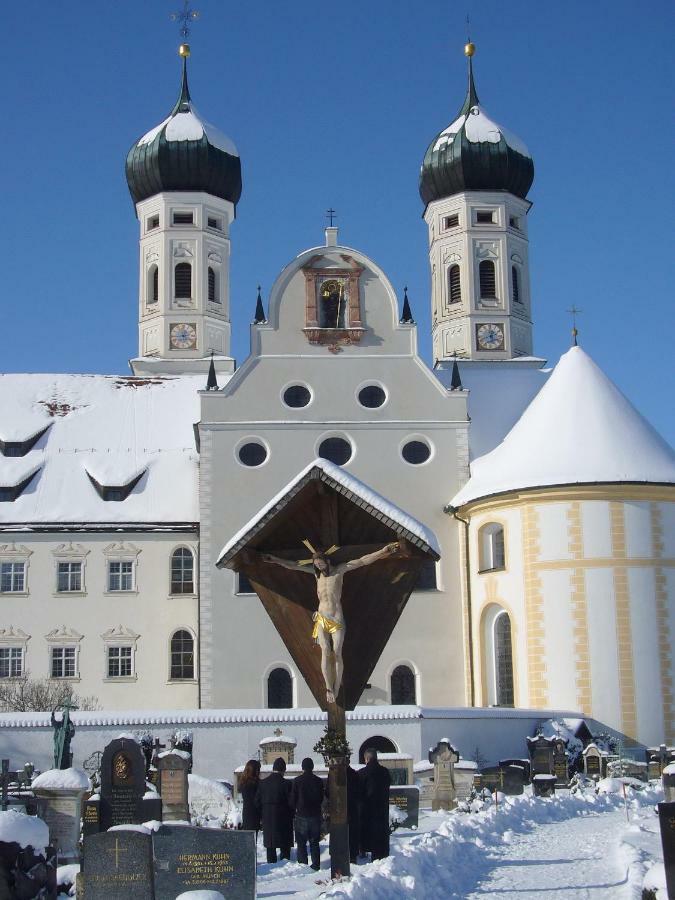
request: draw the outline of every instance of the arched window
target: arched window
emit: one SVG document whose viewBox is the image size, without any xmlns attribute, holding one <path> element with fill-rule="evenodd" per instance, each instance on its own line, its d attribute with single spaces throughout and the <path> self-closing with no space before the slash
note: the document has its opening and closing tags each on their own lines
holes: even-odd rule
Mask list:
<svg viewBox="0 0 675 900">
<path fill-rule="evenodd" d="M 194 557 L 192 551 L 187 548 L 182 547 L 174 551 L 171 558 L 171 594 L 194 594 Z"/>
<path fill-rule="evenodd" d="M 460 268 L 458 264 L 452 264 L 448 271 L 448 287 L 449 303 L 457 303 L 461 302 L 461 281 Z"/>
<path fill-rule="evenodd" d="M 190 299 L 192 296 L 192 267 L 190 263 L 182 262 L 176 265 L 174 273 L 175 277 L 175 298 L 180 299 Z"/>
<path fill-rule="evenodd" d="M 287 669 L 278 666 L 269 673 L 267 681 L 267 707 L 271 709 L 277 709 L 292 708 L 293 704 L 293 699 L 292 678 Z"/>
<path fill-rule="evenodd" d="M 215 303 L 220 303 L 220 300 L 218 288 L 218 279 L 217 274 L 213 267 L 209 266 L 208 269 L 208 301 Z"/>
<path fill-rule="evenodd" d="M 359 749 L 359 763 L 364 764 L 364 752 L 369 749 L 374 749 L 379 753 L 397 753 L 398 749 L 392 740 L 383 736 L 376 735 L 367 739 L 361 745 Z"/>
<path fill-rule="evenodd" d="M 510 617 L 506 611 L 502 611 L 496 616 L 493 626 L 493 647 L 495 682 L 495 705 L 511 707 L 514 705 L 514 683 Z"/>
<path fill-rule="evenodd" d="M 412 669 L 407 665 L 399 665 L 392 671 L 391 678 L 391 701 L 392 705 L 416 705 L 416 692 L 415 675 Z"/>
<path fill-rule="evenodd" d="M 158 267 L 159 266 L 153 263 L 148 272 L 148 280 L 147 303 L 152 304 L 157 303 L 159 299 Z"/>
<path fill-rule="evenodd" d="M 170 676 L 172 680 L 187 679 L 194 679 L 194 640 L 189 631 L 183 629 L 175 632 L 171 639 L 171 672 Z"/>
<path fill-rule="evenodd" d="M 482 260 L 479 265 L 480 298 L 496 298 L 496 276 L 495 265 L 492 260 Z"/>
<path fill-rule="evenodd" d="M 521 302 L 520 296 L 519 275 L 517 267 L 515 265 L 511 267 L 512 283 L 512 289 L 513 301 L 517 303 Z"/>
<path fill-rule="evenodd" d="M 479 534 L 479 571 L 487 571 L 505 568 L 505 552 L 504 529 L 500 523 L 488 523 L 481 528 Z"/>
</svg>

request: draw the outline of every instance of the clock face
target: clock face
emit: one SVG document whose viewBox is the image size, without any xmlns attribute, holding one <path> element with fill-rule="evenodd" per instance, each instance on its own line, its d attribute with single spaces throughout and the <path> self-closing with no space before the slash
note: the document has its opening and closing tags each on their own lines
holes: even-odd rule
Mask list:
<svg viewBox="0 0 675 900">
<path fill-rule="evenodd" d="M 170 337 L 171 348 L 184 350 L 189 349 L 194 349 L 196 346 L 196 337 L 197 339 L 196 327 L 194 323 L 179 323 L 171 326 Z"/>
<path fill-rule="evenodd" d="M 478 347 L 483 350 L 504 350 L 504 334 L 502 326 L 498 324 L 487 323 L 477 326 L 476 331 L 476 335 Z"/>
</svg>

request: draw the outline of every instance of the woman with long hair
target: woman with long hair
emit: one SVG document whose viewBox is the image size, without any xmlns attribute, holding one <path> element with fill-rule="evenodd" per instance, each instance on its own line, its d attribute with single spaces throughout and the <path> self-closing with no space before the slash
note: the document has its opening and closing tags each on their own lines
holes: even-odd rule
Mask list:
<svg viewBox="0 0 675 900">
<path fill-rule="evenodd" d="M 246 764 L 239 783 L 239 792 L 243 800 L 242 821 L 241 829 L 256 831 L 256 839 L 261 826 L 261 814 L 255 803 L 255 799 L 260 780 L 260 771 L 261 765 L 258 760 L 250 759 Z"/>
</svg>

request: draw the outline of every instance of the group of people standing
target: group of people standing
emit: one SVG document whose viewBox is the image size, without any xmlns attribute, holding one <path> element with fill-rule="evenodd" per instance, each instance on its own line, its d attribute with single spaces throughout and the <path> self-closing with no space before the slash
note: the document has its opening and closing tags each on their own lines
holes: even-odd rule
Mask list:
<svg viewBox="0 0 675 900">
<path fill-rule="evenodd" d="M 286 762 L 280 757 L 274 761 L 271 774 L 265 779 L 260 778 L 260 762 L 250 759 L 245 767 L 240 783 L 240 792 L 243 802 L 242 829 L 258 831 L 262 828 L 268 863 L 277 862 L 277 849 L 282 859 L 290 859 L 294 831 L 297 848 L 297 862 L 308 865 L 308 843 L 312 869 L 318 870 L 320 866 L 320 847 L 322 804 L 328 792 L 322 780 L 313 773 L 314 763 L 310 757 L 302 760 L 302 774 L 290 781 L 285 780 Z M 347 765 L 347 799 L 349 830 L 350 858 L 354 864 L 358 857 L 370 853 L 373 860 L 389 856 L 389 787 L 391 782 L 389 771 L 378 762 L 376 749 L 368 749 L 364 753 L 365 765 L 359 772 Z"/>
</svg>

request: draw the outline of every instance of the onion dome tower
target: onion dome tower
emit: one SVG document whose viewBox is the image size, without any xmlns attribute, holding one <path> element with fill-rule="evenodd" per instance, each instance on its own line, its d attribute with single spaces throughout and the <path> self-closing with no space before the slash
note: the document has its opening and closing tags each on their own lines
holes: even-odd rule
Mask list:
<svg viewBox="0 0 675 900">
<path fill-rule="evenodd" d="M 188 87 L 187 64 L 191 49 L 184 43 L 178 50 L 183 62 L 179 97 L 169 116 L 134 143 L 126 158 L 126 179 L 140 225 L 139 354 L 131 363 L 134 374 L 207 372 L 213 353 L 216 372 L 232 372 L 234 364 L 230 357 L 229 274 L 230 241 L 229 231 L 242 190 L 240 157 L 233 142 L 196 112 Z"/>
<path fill-rule="evenodd" d="M 526 198 L 534 177 L 534 164 L 525 143 L 487 115 L 478 98 L 472 66 L 475 44 L 468 42 L 464 49 L 468 60 L 468 91 L 456 118 L 431 141 L 423 159 L 419 187 L 430 235 L 430 258 L 432 273 L 432 310 L 434 357 L 437 362 L 456 357 L 471 359 L 507 359 L 531 355 L 532 347 L 526 216 L 531 205 Z"/>
</svg>

